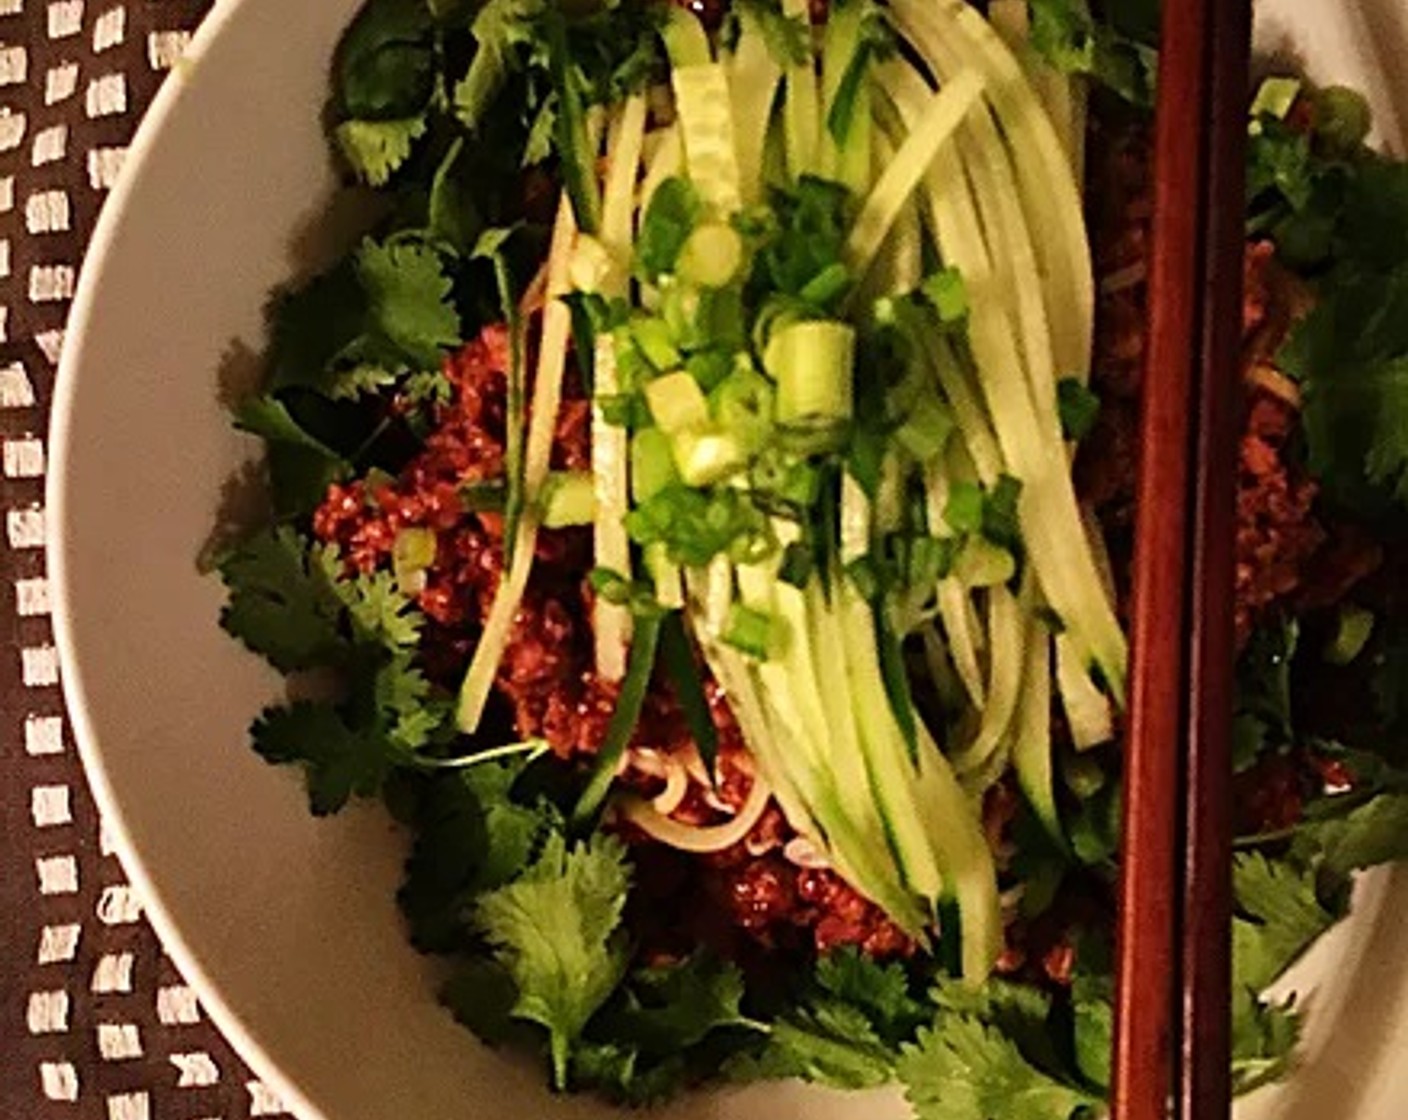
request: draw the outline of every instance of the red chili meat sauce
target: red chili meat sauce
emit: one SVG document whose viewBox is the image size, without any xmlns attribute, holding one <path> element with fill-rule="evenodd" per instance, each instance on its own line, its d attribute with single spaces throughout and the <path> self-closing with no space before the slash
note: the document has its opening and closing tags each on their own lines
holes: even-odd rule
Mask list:
<svg viewBox="0 0 1408 1120">
<path fill-rule="evenodd" d="M 467 509 L 461 495 L 465 488 L 503 475 L 509 338 L 503 326 L 491 326 L 445 363 L 451 398 L 435 410 L 434 428 L 421 451 L 393 481 L 333 485 L 312 520 L 316 537 L 339 546 L 350 567 L 366 573 L 389 566 L 396 537 L 405 528 L 428 528 L 436 534 L 436 553 L 416 602 L 428 620 L 421 649 L 428 673 L 448 688 L 459 684 L 504 570 L 501 517 Z M 829 871 L 798 867 L 782 853 L 795 834 L 772 804 L 742 843 L 708 856 L 689 856 L 664 848 L 626 826 L 620 832 L 637 848 L 638 886 L 630 909 L 655 954 L 687 953 L 701 940 L 739 950 L 740 939 L 762 949 L 854 945 L 881 957 L 908 955 L 916 947 L 882 912 Z M 590 755 L 599 747 L 614 709 L 617 689 L 594 676 L 588 574 L 592 564 L 590 533 L 580 530 L 540 531 L 532 576 L 495 680 L 497 694 L 510 705 L 518 735 L 544 737 L 563 760 Z M 745 802 L 751 780 L 740 733 L 717 685 L 707 685 L 721 741 L 719 789 L 715 795 L 696 783 L 673 815 L 686 823 L 710 826 L 730 819 L 707 795 L 736 811 Z M 693 750 L 690 735 L 668 684 L 656 681 L 647 699 L 632 745 L 668 754 Z M 590 409 L 575 372 L 568 377 L 555 433 L 552 465 L 556 470 L 590 467 Z M 627 772 L 622 780 L 646 794 L 658 792 L 649 776 Z"/>
<path fill-rule="evenodd" d="M 1353 527 L 1325 524 L 1316 507 L 1317 488 L 1291 450 L 1298 419 L 1294 395 L 1271 392 L 1255 375 L 1271 360 L 1307 297 L 1278 265 L 1270 242 L 1249 243 L 1245 259 L 1244 329 L 1247 394 L 1237 480 L 1236 567 L 1236 622 L 1239 645 L 1276 606 L 1302 603 L 1307 587 L 1321 606 L 1340 597 L 1377 565 L 1376 549 Z M 1122 591 L 1126 591 L 1139 446 L 1139 396 L 1147 338 L 1147 280 L 1152 212 L 1151 148 L 1147 125 L 1102 127 L 1098 121 L 1091 136 L 1090 217 L 1098 280 L 1093 384 L 1103 403 L 1094 432 L 1083 442 L 1077 462 L 1077 483 L 1082 497 L 1093 505 L 1114 544 Z"/>
</svg>

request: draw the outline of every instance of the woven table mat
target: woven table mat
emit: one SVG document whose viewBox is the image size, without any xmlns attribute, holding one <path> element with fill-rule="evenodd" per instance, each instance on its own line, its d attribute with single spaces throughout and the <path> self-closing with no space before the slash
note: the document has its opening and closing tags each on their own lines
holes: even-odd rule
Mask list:
<svg viewBox="0 0 1408 1120">
<path fill-rule="evenodd" d="M 224 1120 L 285 1115 L 276 1097 L 238 1061 L 162 951 L 104 838 L 65 719 L 49 612 L 43 512 L 47 412 L 77 271 L 97 215 L 117 175 L 136 124 L 210 5 L 209 0 L 0 0 L 0 512 L 5 524 L 0 539 L 0 1120 Z"/>
</svg>

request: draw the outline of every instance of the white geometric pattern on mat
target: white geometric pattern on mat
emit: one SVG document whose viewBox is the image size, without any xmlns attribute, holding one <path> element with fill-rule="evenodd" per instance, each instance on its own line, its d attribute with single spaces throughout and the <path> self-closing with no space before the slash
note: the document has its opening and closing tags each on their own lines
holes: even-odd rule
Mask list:
<svg viewBox="0 0 1408 1120">
<path fill-rule="evenodd" d="M 65 1116 L 81 1120 L 228 1120 L 286 1115 L 270 1088 L 248 1076 L 203 1018 L 195 993 L 180 980 L 141 924 L 142 904 L 112 859 L 110 839 L 91 817 L 91 801 L 78 776 L 62 708 L 58 666 L 49 620 L 51 598 L 44 561 L 45 520 L 42 498 L 47 455 L 42 408 L 63 342 L 63 324 L 78 278 L 72 231 L 90 228 L 94 211 L 122 170 L 133 115 L 143 107 L 157 76 L 175 66 L 190 40 L 190 29 L 177 25 L 205 6 L 197 0 L 154 0 L 109 4 L 72 0 L 0 0 L 0 344 L 12 344 L 0 362 L 0 558 L 12 581 L 15 646 L 7 651 L 26 697 L 22 709 L 0 711 L 0 719 L 14 720 L 32 837 L 32 895 L 24 909 L 38 918 L 29 946 L 0 946 L 6 952 L 24 954 L 37 979 L 25 997 L 25 1028 L 33 1042 L 32 1103 L 23 1107 L 23 1117 Z M 141 1067 L 151 1083 L 128 1080 L 111 1071 Z M 189 1104 L 172 1104 L 175 1089 Z M 29 324 L 18 338 L 16 322 Z"/>
</svg>

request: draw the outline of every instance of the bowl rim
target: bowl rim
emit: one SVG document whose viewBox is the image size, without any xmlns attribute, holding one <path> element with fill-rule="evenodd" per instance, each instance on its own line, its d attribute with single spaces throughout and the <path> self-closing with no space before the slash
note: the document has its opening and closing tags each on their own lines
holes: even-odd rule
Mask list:
<svg viewBox="0 0 1408 1120">
<path fill-rule="evenodd" d="M 313 1104 L 257 1040 L 225 998 L 165 904 L 164 898 L 127 826 L 122 804 L 112 788 L 97 728 L 89 713 L 82 660 L 74 654 L 68 551 L 74 546 L 70 535 L 57 531 L 67 523 L 73 413 L 79 390 L 79 371 L 87 364 L 88 327 L 96 309 L 107 258 L 168 120 L 189 89 L 189 77 L 211 44 L 247 6 L 250 0 L 216 0 L 198 25 L 182 57 L 155 94 L 129 145 L 121 174 L 103 205 L 83 256 L 77 288 L 65 328 L 65 342 L 57 365 L 48 428 L 49 467 L 44 491 L 46 560 L 51 591 L 51 613 L 66 715 L 85 778 L 125 876 L 138 893 L 142 908 L 160 943 L 218 1030 L 253 1073 L 277 1095 L 282 1105 L 301 1120 L 324 1120 L 324 1113 Z"/>
<path fill-rule="evenodd" d="M 329 1120 L 249 1029 L 182 932 L 127 825 L 123 805 L 112 787 L 98 729 L 89 707 L 82 659 L 75 654 L 70 569 L 73 535 L 60 531 L 67 526 L 73 414 L 79 394 L 78 371 L 91 363 L 88 333 L 102 290 L 106 263 L 168 122 L 190 87 L 190 76 L 214 41 L 252 4 L 252 0 L 216 0 L 195 31 L 183 57 L 156 92 L 128 147 L 122 174 L 104 202 L 84 253 L 77 288 L 65 328 L 65 342 L 58 362 L 48 422 L 49 467 L 44 487 L 45 553 L 51 591 L 51 613 L 65 713 L 88 786 L 126 878 L 137 891 L 144 912 L 167 955 L 196 994 L 213 1024 L 248 1068 L 278 1096 L 282 1105 L 300 1120 Z M 1385 1066 L 1395 1061 L 1391 1046 L 1380 1045 L 1366 1072 L 1370 1075 L 1352 1097 L 1359 1108 Z M 1383 916 L 1377 905 L 1367 919 L 1376 927 Z"/>
</svg>

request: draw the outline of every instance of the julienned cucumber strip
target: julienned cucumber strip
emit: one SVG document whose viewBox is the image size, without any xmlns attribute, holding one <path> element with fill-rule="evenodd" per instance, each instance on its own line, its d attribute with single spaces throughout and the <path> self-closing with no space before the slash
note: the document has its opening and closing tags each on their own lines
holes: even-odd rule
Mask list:
<svg viewBox="0 0 1408 1120">
<path fill-rule="evenodd" d="M 608 170 L 605 184 L 601 242 L 618 266 L 611 274 L 621 278 L 615 286 L 601 293 L 609 299 L 624 296 L 633 229 L 634 188 L 642 151 L 646 121 L 646 98 L 637 94 L 627 100 L 608 135 Z M 591 453 L 596 509 L 593 525 L 595 565 L 617 572 L 631 571 L 629 541 L 624 522 L 629 508 L 628 467 L 628 435 L 624 428 L 606 423 L 600 404 L 593 403 Z M 593 627 L 597 674 L 605 681 L 619 681 L 624 674 L 631 629 L 630 609 L 597 596 L 593 606 Z M 594 392 L 598 400 L 615 397 L 621 391 L 613 336 L 604 333 L 595 343 Z"/>
<path fill-rule="evenodd" d="M 980 651 L 982 644 L 979 638 L 980 624 L 967 590 L 955 578 L 947 578 L 940 581 L 936 591 L 939 613 L 955 669 L 974 707 L 981 712 L 987 706 L 988 694 L 980 663 Z"/>
<path fill-rule="evenodd" d="M 1062 73 L 1043 59 L 1030 43 L 1030 16 L 1027 0 L 992 0 L 988 9 L 988 21 L 1021 64 L 1038 97 L 1067 156 L 1078 187 L 1084 183 L 1087 116 L 1086 112 L 1087 92 L 1084 77 Z"/>
<path fill-rule="evenodd" d="M 820 157 L 820 101 L 815 71 L 809 50 L 807 59 L 789 63 L 785 73 L 784 132 L 787 170 L 790 178 L 795 181 L 806 175 L 816 175 L 822 172 Z M 782 0 L 782 13 L 786 18 L 800 20 L 810 28 L 810 13 L 808 0 Z"/>
<path fill-rule="evenodd" d="M 545 310 L 524 455 L 523 482 L 525 513 L 519 522 L 518 535 L 509 569 L 501 579 L 459 694 L 456 723 L 463 733 L 476 732 L 526 588 L 534 557 L 539 523 L 536 509 L 547 479 L 571 332 L 571 312 L 560 296 L 566 293 L 576 230 L 571 203 L 564 193 L 559 205 L 548 256 L 547 306 Z"/>
<path fill-rule="evenodd" d="M 685 163 L 691 183 L 701 198 L 725 217 L 741 207 L 740 173 L 727 74 L 722 63 L 710 63 L 673 67 L 671 77 L 679 126 L 683 141 Z"/>
<path fill-rule="evenodd" d="M 829 774 L 820 767 L 800 717 L 781 718 L 775 698 L 760 686 L 746 658 L 715 639 L 710 619 L 718 607 L 709 601 L 718 598 L 720 569 L 727 578 L 728 563 L 716 562 L 712 573 L 690 572 L 691 617 L 711 669 L 730 695 L 751 750 L 793 827 L 806 836 L 852 886 L 885 910 L 893 920 L 922 942 L 930 918 L 900 883 L 881 835 L 859 832 L 841 805 Z"/>
<path fill-rule="evenodd" d="M 1066 621 L 1074 637 L 1103 672 L 1118 702 L 1122 700 L 1126 654 L 1124 637 L 1096 573 L 1085 536 L 1077 531 L 1080 522 L 1064 447 L 1043 430 L 1030 398 L 1030 390 L 999 293 L 992 292 L 991 268 L 984 248 L 974 234 L 980 227 L 969 184 L 959 168 L 947 161 L 937 162 L 923 190 L 934 231 L 947 260 L 964 274 L 970 299 L 969 338 L 979 371 L 979 380 L 1009 472 L 1024 483 L 1019 517 L 1046 597 Z M 906 83 L 887 67 L 886 87 L 901 121 L 914 118 L 921 109 L 909 99 Z"/>
<path fill-rule="evenodd" d="M 1014 728 L 1012 760 L 1018 782 L 1033 810 L 1050 836 L 1064 846 L 1065 840 L 1055 801 L 1051 728 L 1051 638 L 1040 621 L 1029 615 L 1025 620 L 1024 658 L 1021 693 Z"/>
<path fill-rule="evenodd" d="M 970 983 L 979 983 L 989 975 L 1002 946 L 1002 926 L 996 872 L 991 851 L 982 830 L 977 806 L 968 798 L 922 720 L 919 724 L 919 762 L 915 794 L 940 862 L 948 893 L 959 902 L 963 978 Z"/>
<path fill-rule="evenodd" d="M 981 80 L 974 71 L 961 71 L 945 83 L 910 123 L 910 128 L 891 161 L 863 205 L 853 225 L 845 247 L 845 260 L 858 276 L 869 269 L 888 231 L 946 142 L 950 139 L 977 102 L 982 90 Z"/>
<path fill-rule="evenodd" d="M 820 649 L 840 648 L 816 645 L 811 638 L 826 611 L 814 582 L 808 593 L 776 580 L 776 573 L 739 567 L 739 586 L 745 602 L 773 611 L 783 620 L 788 635 L 782 659 L 761 662 L 752 669 L 763 685 L 763 707 L 773 707 L 780 723 L 795 729 L 808 744 L 805 754 L 815 768 L 814 787 L 831 789 L 846 831 L 866 843 L 869 857 L 883 858 L 888 849 L 885 817 L 867 777 L 865 761 L 857 742 L 854 697 L 843 709 L 827 700 L 834 686 L 845 691 L 849 682 L 827 680 L 825 686 L 815 658 Z M 823 827 L 834 828 L 840 823 L 828 813 L 819 813 Z M 848 845 L 837 845 L 844 855 L 857 856 Z"/>
<path fill-rule="evenodd" d="M 972 742 L 950 755 L 954 767 L 962 776 L 984 767 L 1010 738 L 1009 730 L 1018 702 L 1023 658 L 1024 618 L 1016 598 L 1004 585 L 988 588 L 989 658 L 990 665 L 986 701 L 978 731 Z"/>
<path fill-rule="evenodd" d="M 1081 664 L 1079 654 L 1067 635 L 1063 634 L 1056 638 L 1056 674 L 1064 710 L 1074 746 L 1081 751 L 1113 740 L 1115 733 L 1113 717 L 1108 699 L 1091 679 L 1086 666 Z"/>
<path fill-rule="evenodd" d="M 856 197 L 862 197 L 869 188 L 871 176 L 871 100 L 867 69 L 871 61 L 861 35 L 862 24 L 872 10 L 865 2 L 855 2 L 832 6 L 826 25 L 821 68 L 822 126 L 820 139 L 824 174 L 847 186 Z"/>
<path fill-rule="evenodd" d="M 875 638 L 875 622 L 870 605 L 860 598 L 848 579 L 837 579 L 829 609 L 839 612 L 844 641 L 835 649 L 842 657 L 854 703 L 853 715 L 860 738 L 872 795 L 878 804 L 907 885 L 933 908 L 937 903 L 944 883 L 931 836 L 927 835 L 915 796 L 914 769 L 910 762 L 909 746 L 895 718 L 880 670 Z"/>
<path fill-rule="evenodd" d="M 1066 152 L 1019 64 L 987 21 L 962 0 L 894 0 L 891 7 L 901 31 L 930 63 L 943 69 L 941 56 L 977 67 L 985 78 L 989 98 L 1013 159 L 1024 207 L 1028 213 L 1043 274 L 1047 277 L 1046 300 L 1053 333 L 1055 364 L 1061 376 L 1088 377 L 1093 335 L 1094 284 L 1082 198 Z"/>
<path fill-rule="evenodd" d="M 741 198 L 744 205 L 754 205 L 762 201 L 764 184 L 763 167 L 767 137 L 772 124 L 774 107 L 783 72 L 774 59 L 752 13 L 745 7 L 739 12 L 740 34 L 734 52 L 726 61 Z"/>
</svg>

